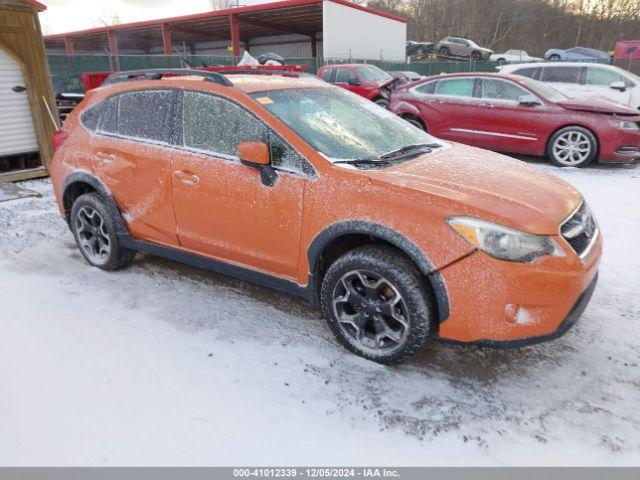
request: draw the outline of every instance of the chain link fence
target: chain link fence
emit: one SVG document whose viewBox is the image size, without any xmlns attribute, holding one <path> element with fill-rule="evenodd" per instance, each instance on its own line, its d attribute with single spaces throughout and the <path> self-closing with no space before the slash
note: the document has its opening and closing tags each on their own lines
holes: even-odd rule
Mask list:
<svg viewBox="0 0 640 480">
<path fill-rule="evenodd" d="M 185 56 L 147 55 L 76 55 L 70 56 L 53 54 L 48 56 L 48 60 L 55 92 L 64 93 L 83 93 L 83 88 L 79 80 L 82 73 L 89 72 L 111 71 L 154 68 L 176 68 L 224 65 L 233 65 L 235 60 L 231 57 L 220 57 L 191 55 Z M 376 61 L 356 59 L 336 60 L 331 60 L 308 58 L 286 59 L 287 64 L 306 65 L 308 72 L 314 74 L 324 65 L 330 65 L 348 63 L 362 63 L 373 64 L 387 71 L 403 71 L 410 70 L 425 76 L 436 75 L 442 73 L 451 73 L 481 71 L 495 71 L 496 62 L 480 61 L 438 61 L 402 62 Z"/>
</svg>

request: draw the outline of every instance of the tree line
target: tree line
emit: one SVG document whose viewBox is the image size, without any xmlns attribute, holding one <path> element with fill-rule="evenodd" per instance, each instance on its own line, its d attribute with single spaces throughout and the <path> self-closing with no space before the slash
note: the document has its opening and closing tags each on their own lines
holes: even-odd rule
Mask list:
<svg viewBox="0 0 640 480">
<path fill-rule="evenodd" d="M 408 36 L 409 40 L 436 42 L 446 36 L 458 36 L 471 39 L 480 45 L 498 51 L 514 48 L 527 50 L 529 54 L 541 56 L 549 48 L 568 48 L 576 46 L 595 48 L 606 51 L 612 50 L 616 41 L 626 39 L 640 39 L 640 0 L 352 0 L 355 2 L 409 19 Z"/>
</svg>

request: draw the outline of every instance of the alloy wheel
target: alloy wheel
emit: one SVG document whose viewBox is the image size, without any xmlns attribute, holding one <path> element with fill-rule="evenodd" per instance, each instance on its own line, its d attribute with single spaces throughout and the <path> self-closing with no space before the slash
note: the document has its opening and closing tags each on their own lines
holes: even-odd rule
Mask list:
<svg viewBox="0 0 640 480">
<path fill-rule="evenodd" d="M 592 146 L 590 140 L 584 133 L 577 131 L 568 131 L 557 138 L 553 144 L 552 151 L 555 159 L 560 163 L 567 166 L 576 166 L 586 161 L 592 153 Z"/>
<path fill-rule="evenodd" d="M 390 281 L 378 274 L 363 270 L 354 270 L 343 275 L 333 291 L 333 308 L 340 327 L 347 336 L 366 350 L 379 352 L 393 350 L 405 342 L 409 330 L 408 311 L 406 303 L 399 291 Z"/>
<path fill-rule="evenodd" d="M 92 262 L 97 264 L 101 264 L 107 261 L 111 253 L 111 242 L 107 232 L 104 220 L 97 210 L 89 206 L 83 206 L 78 212 L 75 221 L 75 227 L 79 244 L 82 249 Z"/>
</svg>

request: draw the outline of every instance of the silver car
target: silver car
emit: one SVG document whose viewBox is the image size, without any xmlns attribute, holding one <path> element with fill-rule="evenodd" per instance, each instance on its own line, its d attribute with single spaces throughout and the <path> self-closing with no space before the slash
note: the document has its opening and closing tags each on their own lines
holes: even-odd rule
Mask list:
<svg viewBox="0 0 640 480">
<path fill-rule="evenodd" d="M 440 56 L 449 57 L 449 56 L 464 57 L 470 57 L 475 60 L 487 60 L 493 54 L 492 50 L 481 47 L 471 40 L 457 37 L 444 37 L 437 45 L 437 51 Z"/>
</svg>

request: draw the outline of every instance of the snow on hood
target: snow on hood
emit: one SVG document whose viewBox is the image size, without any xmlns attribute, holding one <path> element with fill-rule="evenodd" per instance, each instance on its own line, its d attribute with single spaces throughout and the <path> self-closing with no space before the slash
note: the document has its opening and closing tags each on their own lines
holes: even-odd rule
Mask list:
<svg viewBox="0 0 640 480">
<path fill-rule="evenodd" d="M 593 96 L 572 98 L 557 102 L 557 104 L 568 110 L 582 111 L 600 113 L 624 115 L 639 116 L 640 112 L 631 108 L 614 102 L 604 97 L 595 95 Z"/>
<path fill-rule="evenodd" d="M 452 211 L 450 215 L 471 215 L 535 234 L 558 234 L 560 224 L 581 202 L 582 196 L 575 188 L 558 178 L 523 162 L 503 155 L 476 148 L 454 143 L 451 149 L 433 151 L 412 160 L 380 170 L 366 171 L 373 182 L 385 182 L 453 200 L 461 211 Z"/>
</svg>

